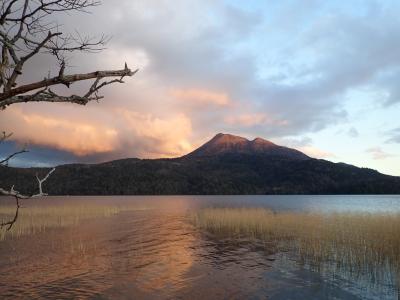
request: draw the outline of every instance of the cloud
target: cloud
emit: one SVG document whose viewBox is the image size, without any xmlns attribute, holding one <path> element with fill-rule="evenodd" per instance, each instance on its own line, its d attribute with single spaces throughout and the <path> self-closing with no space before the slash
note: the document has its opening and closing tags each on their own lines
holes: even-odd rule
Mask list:
<svg viewBox="0 0 400 300">
<path fill-rule="evenodd" d="M 192 132 L 191 122 L 189 118 L 182 114 L 171 116 L 166 119 L 157 118 L 149 114 L 143 114 L 133 111 L 118 109 L 117 114 L 121 116 L 123 120 L 121 123 L 127 125 L 123 130 L 125 139 L 122 142 L 125 147 L 129 147 L 136 148 L 135 153 L 140 157 L 154 158 L 165 157 L 176 157 L 190 152 L 193 148 L 189 139 Z"/>
<path fill-rule="evenodd" d="M 395 129 L 394 129 L 388 132 L 387 135 L 391 136 L 390 137 L 386 142 L 387 143 L 400 143 L 400 127 Z"/>
<path fill-rule="evenodd" d="M 265 88 L 261 90 L 260 95 L 265 97 L 266 107 L 282 115 L 284 119 L 290 120 L 292 125 L 284 129 L 293 134 L 300 131 L 317 131 L 346 119 L 347 115 L 343 102 L 347 93 L 353 90 L 365 87 L 384 90 L 388 95 L 396 95 L 396 84 L 385 84 L 381 77 L 388 73 L 396 77 L 390 82 L 398 82 L 400 59 L 400 54 L 394 50 L 400 46 L 400 42 L 392 37 L 400 34 L 400 22 L 393 15 L 398 7 L 385 6 L 378 4 L 378 8 L 356 14 L 351 11 L 343 11 L 343 7 L 330 7 L 322 5 L 310 14 L 313 18 L 301 25 L 298 31 L 292 29 L 291 33 L 297 37 L 290 42 L 286 42 L 280 52 L 276 54 L 276 64 L 272 66 L 272 70 L 279 70 L 280 78 L 272 83 L 267 83 Z M 395 97 L 389 102 L 393 104 L 400 99 Z M 266 74 L 273 76 L 277 73 L 271 71 Z M 381 99 L 381 104 L 387 103 L 386 99 Z M 282 64 L 283 60 L 290 62 Z"/>
<path fill-rule="evenodd" d="M 348 131 L 347 133 L 349 137 L 355 138 L 359 136 L 359 132 L 358 131 L 355 127 L 351 127 Z"/>
<path fill-rule="evenodd" d="M 14 133 L 11 139 L 23 143 L 47 146 L 67 151 L 79 156 L 95 153 L 109 152 L 115 149 L 118 136 L 118 132 L 112 127 L 102 125 L 100 121 L 96 124 L 92 123 L 79 121 L 68 118 L 63 119 L 52 116 L 25 112 L 15 107 L 7 109 L 7 114 L 3 113 L 1 123 L 3 130 Z"/>
<path fill-rule="evenodd" d="M 285 146 L 290 148 L 294 148 L 306 154 L 311 157 L 316 158 L 322 159 L 333 158 L 337 157 L 335 154 L 318 148 L 312 145 L 313 141 L 311 138 L 307 137 L 303 137 L 301 138 L 288 138 L 282 139 L 278 142 Z"/>
<path fill-rule="evenodd" d="M 398 4 L 377 2 L 376 6 L 365 4 L 359 9 L 341 2 L 315 1 L 299 1 L 281 2 L 277 6 L 261 1 L 245 7 L 241 2 L 234 6 L 223 1 L 177 0 L 172 4 L 165 0 L 105 1 L 90 14 L 58 15 L 65 29 L 95 34 L 103 32 L 113 36 L 107 50 L 100 54 L 71 56 L 68 72 L 84 72 L 100 69 L 121 68 L 126 61 L 131 68 L 139 67 L 141 71 L 132 78 L 125 78 L 126 84 L 109 86 L 104 91 L 105 99 L 98 104 L 94 103 L 86 107 L 49 105 L 38 111 L 36 104 L 19 106 L 24 114 L 36 116 L 35 122 L 40 124 L 39 117 L 54 119 L 61 122 L 57 125 L 44 125 L 48 136 L 60 141 L 51 143 L 44 137 L 35 143 L 66 149 L 78 155 L 96 155 L 105 150 L 109 158 L 129 156 L 153 157 L 157 156 L 175 156 L 188 150 L 206 137 L 222 131 L 282 139 L 295 136 L 303 136 L 349 120 L 346 102 L 347 93 L 367 86 L 382 92 L 381 104 L 392 106 L 399 102 L 398 82 L 400 71 L 400 40 L 392 37 L 400 36 L 400 22 L 397 17 Z M 49 72 L 56 72 L 45 57 L 40 57 L 28 65 L 24 80 L 40 80 Z M 21 132 L 19 140 L 32 140 L 37 133 L 30 130 L 26 121 L 10 117 L 7 122 L 0 120 L 0 128 Z M 80 146 L 69 145 L 56 135 L 60 127 L 63 134 Z M 78 128 L 93 126 L 92 132 L 82 130 L 82 139 L 76 137 Z M 72 92 L 84 90 L 85 84 L 73 85 Z M 115 135 L 100 137 L 108 130 L 115 131 Z M 355 137 L 357 129 L 350 128 L 348 135 Z M 99 139 L 99 150 L 91 145 Z M 331 155 L 320 150 L 319 156 Z M 8 108 L 0 118 L 10 113 Z M 317 150 L 309 148 L 310 153 Z"/>
<path fill-rule="evenodd" d="M 263 113 L 246 113 L 248 114 L 243 114 L 227 116 L 224 120 L 226 124 L 233 125 L 235 125 L 239 127 L 252 127 L 258 125 L 269 125 L 282 126 L 286 126 L 288 125 L 288 121 L 284 120 L 276 120 L 268 116 L 267 114 Z"/>
<path fill-rule="evenodd" d="M 135 157 L 150 158 L 179 156 L 185 154 L 193 149 L 192 145 L 189 139 L 192 132 L 191 122 L 189 118 L 182 114 L 173 115 L 168 117 L 157 117 L 151 114 L 145 114 L 133 111 L 121 109 L 110 110 L 100 119 L 86 117 L 84 111 L 79 115 L 70 115 L 65 107 L 57 113 L 37 112 L 29 112 L 16 106 L 7 109 L 7 113 L 2 113 L 0 120 L 0 128 L 13 133 L 11 140 L 36 146 L 45 146 L 55 149 L 69 152 L 79 157 L 84 157 L 88 160 L 101 160 L 126 157 Z M 66 113 L 63 117 L 63 109 Z"/>
<path fill-rule="evenodd" d="M 280 143 L 288 147 L 293 148 L 303 147 L 307 146 L 311 146 L 313 141 L 311 138 L 307 137 L 303 137 L 299 139 L 293 138 L 288 138 L 282 139 L 281 138 Z"/>
<path fill-rule="evenodd" d="M 368 149 L 367 148 L 366 152 L 371 154 L 373 159 L 378 160 L 382 160 L 391 157 L 395 156 L 396 155 L 390 154 L 386 152 L 380 147 L 373 147 Z"/>
<path fill-rule="evenodd" d="M 173 97 L 177 99 L 185 102 L 191 104 L 202 106 L 206 105 L 225 106 L 229 105 L 230 101 L 228 95 L 225 93 L 216 92 L 202 89 L 195 89 L 170 89 L 170 93 Z"/>
<path fill-rule="evenodd" d="M 298 150 L 305 153 L 306 154 L 311 157 L 315 158 L 324 159 L 331 158 L 335 158 L 336 156 L 336 155 L 330 152 L 311 146 L 303 146 L 301 147 L 297 147 Z"/>
</svg>

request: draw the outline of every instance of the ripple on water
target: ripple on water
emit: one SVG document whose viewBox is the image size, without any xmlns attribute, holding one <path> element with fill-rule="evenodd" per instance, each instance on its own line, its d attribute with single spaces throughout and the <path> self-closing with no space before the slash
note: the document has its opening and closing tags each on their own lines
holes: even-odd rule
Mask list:
<svg viewBox="0 0 400 300">
<path fill-rule="evenodd" d="M 111 217 L 86 221 L 78 226 L 46 231 L 46 232 L 0 243 L 0 294 L 2 299 L 33 298 L 48 299 L 194 299 L 263 299 L 267 296 L 271 299 L 318 299 L 324 298 L 357 299 L 361 297 L 351 281 L 339 280 L 333 281 L 320 276 L 317 272 L 302 267 L 282 253 L 274 253 L 274 248 L 256 241 L 223 239 L 197 230 L 188 222 L 186 215 L 186 206 L 175 210 L 158 209 L 124 212 Z M 371 293 L 364 297 L 374 299 L 376 295 Z M 387 299 L 394 295 L 389 293 Z M 347 283 L 349 288 L 343 288 Z"/>
</svg>

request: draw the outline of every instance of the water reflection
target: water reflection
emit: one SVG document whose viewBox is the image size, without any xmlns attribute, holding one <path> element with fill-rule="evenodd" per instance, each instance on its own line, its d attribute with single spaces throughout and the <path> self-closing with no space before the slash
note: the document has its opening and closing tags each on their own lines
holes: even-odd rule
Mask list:
<svg viewBox="0 0 400 300">
<path fill-rule="evenodd" d="M 85 220 L 78 225 L 52 229 L 0 242 L 0 294 L 2 299 L 33 298 L 52 299 L 201 299 L 266 299 L 319 299 L 323 298 L 352 299 L 393 299 L 398 293 L 389 286 L 367 290 L 362 280 L 351 279 L 338 271 L 333 274 L 327 267 L 323 272 L 308 264 L 300 265 L 294 256 L 288 253 L 277 253 L 276 248 L 256 240 L 223 238 L 199 231 L 187 221 L 187 211 L 203 205 L 216 205 L 216 198 L 206 204 L 198 199 L 176 198 L 146 198 L 146 208 L 142 199 L 136 200 L 142 209 L 122 211 L 115 215 Z M 95 201 L 101 205 L 110 204 L 123 206 L 133 202 L 128 198 L 90 198 L 76 199 L 47 198 L 41 205 L 61 205 Z"/>
<path fill-rule="evenodd" d="M 144 211 L 127 213 L 106 219 L 87 222 L 83 226 L 48 232 L 44 235 L 38 236 L 21 237 L 20 239 L 2 242 L 1 257 L 0 293 L 5 297 L 47 298 L 54 294 L 59 298 L 92 297 L 101 295 L 115 298 L 117 293 L 124 291 L 137 295 L 169 295 L 186 286 L 185 274 L 193 263 L 194 237 L 191 233 L 191 226 L 183 220 L 184 216 L 171 213 L 165 214 L 158 211 Z M 35 247 L 26 247 L 28 243 Z"/>
</svg>

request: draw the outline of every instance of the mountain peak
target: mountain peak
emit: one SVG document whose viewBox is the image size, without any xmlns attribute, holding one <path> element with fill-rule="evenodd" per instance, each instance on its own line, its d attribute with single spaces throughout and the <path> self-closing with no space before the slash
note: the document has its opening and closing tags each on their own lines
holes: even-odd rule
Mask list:
<svg viewBox="0 0 400 300">
<path fill-rule="evenodd" d="M 196 157 L 213 156 L 225 154 L 241 154 L 254 155 L 259 154 L 272 156 L 276 156 L 294 159 L 308 159 L 308 156 L 297 150 L 279 146 L 265 139 L 258 137 L 251 141 L 243 137 L 237 136 L 230 134 L 219 133 L 210 140 L 197 149 L 185 156 L 188 157 Z"/>
<path fill-rule="evenodd" d="M 261 144 L 268 145 L 273 146 L 273 145 L 277 146 L 275 144 L 268 140 L 258 137 L 256 137 L 252 142 L 252 143 L 257 144 L 263 145 Z"/>
<path fill-rule="evenodd" d="M 236 143 L 247 142 L 249 141 L 245 138 L 238 136 L 230 134 L 219 133 L 213 137 L 210 141 L 210 142 L 225 143 Z"/>
</svg>

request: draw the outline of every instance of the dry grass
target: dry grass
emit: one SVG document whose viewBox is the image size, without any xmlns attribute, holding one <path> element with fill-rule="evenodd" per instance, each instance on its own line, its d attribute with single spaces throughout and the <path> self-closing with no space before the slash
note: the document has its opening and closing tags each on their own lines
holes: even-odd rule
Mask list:
<svg viewBox="0 0 400 300">
<path fill-rule="evenodd" d="M 42 206 L 38 206 L 22 207 L 19 211 L 19 216 L 17 221 L 13 226 L 10 231 L 7 231 L 3 228 L 0 232 L 0 241 L 11 238 L 15 238 L 24 235 L 39 233 L 52 228 L 60 228 L 77 225 L 85 220 L 96 218 L 106 218 L 117 214 L 123 211 L 145 209 L 140 207 L 130 207 L 118 206 L 98 205 L 94 204 L 92 205 L 76 205 Z M 0 221 L 5 221 L 13 218 L 15 211 L 15 207 L 11 206 L 0 206 Z"/>
<path fill-rule="evenodd" d="M 393 274 L 399 274 L 400 266 L 400 214 L 366 214 L 344 213 L 327 214 L 317 213 L 312 214 L 287 212 L 275 213 L 265 209 L 247 208 L 207 208 L 199 211 L 192 215 L 192 221 L 197 226 L 218 235 L 229 236 L 233 238 L 243 237 L 260 239 L 275 245 L 279 251 L 293 251 L 298 254 L 301 260 L 319 266 L 325 264 L 352 272 L 367 273 L 373 277 L 386 276 L 385 272 L 389 271 Z"/>
</svg>

